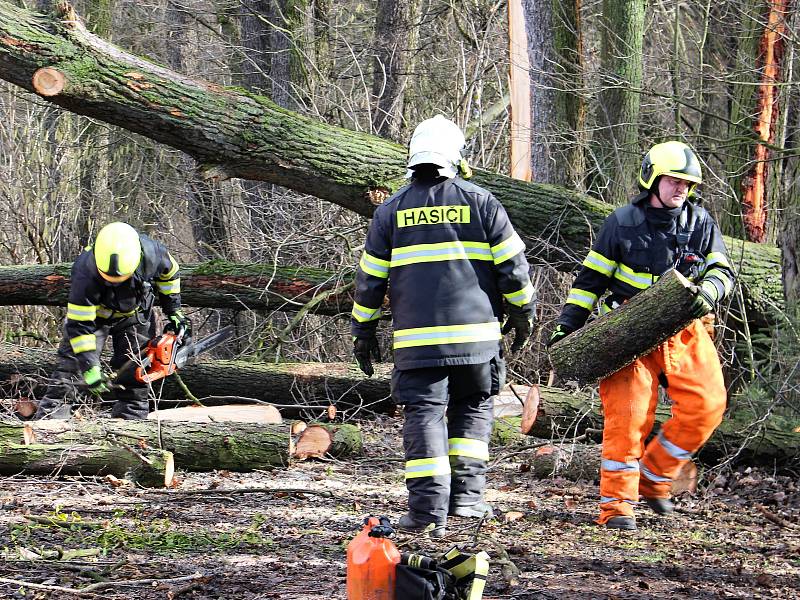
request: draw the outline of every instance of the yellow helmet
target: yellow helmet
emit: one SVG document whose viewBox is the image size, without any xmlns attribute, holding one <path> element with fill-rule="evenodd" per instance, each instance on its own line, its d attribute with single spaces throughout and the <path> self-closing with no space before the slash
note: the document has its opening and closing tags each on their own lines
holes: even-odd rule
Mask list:
<svg viewBox="0 0 800 600">
<path fill-rule="evenodd" d="M 668 141 L 653 146 L 645 156 L 641 168 L 639 178 L 639 186 L 644 190 L 650 190 L 658 177 L 666 175 L 694 183 L 688 192 L 692 193 L 697 184 L 702 183 L 702 176 L 700 164 L 693 150 L 687 144 L 677 141 Z"/>
<path fill-rule="evenodd" d="M 120 222 L 114 222 L 103 227 L 98 233 L 93 247 L 96 266 L 101 277 L 112 283 L 117 283 L 125 281 L 133 275 L 141 260 L 141 245 L 139 234 L 128 224 Z"/>
</svg>

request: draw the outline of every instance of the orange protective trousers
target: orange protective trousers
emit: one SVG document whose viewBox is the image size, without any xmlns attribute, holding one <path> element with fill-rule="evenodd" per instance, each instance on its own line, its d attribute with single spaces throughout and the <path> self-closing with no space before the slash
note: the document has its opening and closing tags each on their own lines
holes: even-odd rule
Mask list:
<svg viewBox="0 0 800 600">
<path fill-rule="evenodd" d="M 683 330 L 660 345 L 650 353 L 601 381 L 599 388 L 604 414 L 600 492 L 601 497 L 599 525 L 616 516 L 633 516 L 633 509 L 640 495 L 653 498 L 666 498 L 670 496 L 671 482 L 682 466 L 705 442 L 721 422 L 726 403 L 726 392 L 720 363 L 715 346 L 700 320 L 695 320 Z M 672 416 L 645 448 L 645 441 L 653 427 L 658 399 L 659 376 L 662 372 L 667 378 L 669 395 L 672 401 Z"/>
</svg>

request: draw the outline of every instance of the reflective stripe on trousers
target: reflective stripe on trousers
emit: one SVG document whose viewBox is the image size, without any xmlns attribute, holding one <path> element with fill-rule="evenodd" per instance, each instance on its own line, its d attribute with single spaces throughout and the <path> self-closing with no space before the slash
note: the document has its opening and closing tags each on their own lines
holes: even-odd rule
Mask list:
<svg viewBox="0 0 800 600">
<path fill-rule="evenodd" d="M 720 423 L 726 402 L 726 394 L 721 367 L 714 344 L 700 321 L 696 321 L 643 357 L 602 381 L 600 387 L 604 420 L 600 492 L 601 500 L 601 514 L 598 523 L 604 523 L 613 516 L 633 514 L 633 504 L 638 503 L 640 493 L 646 497 L 661 498 L 669 497 L 671 482 L 682 466 L 705 442 Z M 667 376 L 669 397 L 673 400 L 672 417 L 663 424 L 659 434 L 645 448 L 644 443 L 653 427 L 658 397 L 659 375 L 662 371 Z"/>
</svg>

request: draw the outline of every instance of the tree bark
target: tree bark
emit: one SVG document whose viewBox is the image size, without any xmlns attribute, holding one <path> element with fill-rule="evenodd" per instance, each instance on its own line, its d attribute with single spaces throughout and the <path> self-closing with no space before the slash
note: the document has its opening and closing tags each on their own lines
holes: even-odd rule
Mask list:
<svg viewBox="0 0 800 600">
<path fill-rule="evenodd" d="M 52 446 L 65 448 L 76 447 L 75 461 L 70 463 L 79 468 L 83 459 L 88 467 L 99 471 L 102 467 L 100 461 L 101 452 L 91 453 L 81 451 L 89 441 L 88 448 L 109 446 L 129 449 L 131 455 L 142 449 L 151 452 L 160 446 L 174 457 L 175 467 L 193 471 L 207 471 L 222 469 L 241 472 L 287 466 L 294 457 L 294 447 L 303 444 L 303 437 L 329 438 L 329 446 L 310 456 L 321 456 L 326 453 L 339 457 L 361 452 L 361 437 L 357 426 L 346 424 L 311 424 L 295 435 L 287 424 L 262 424 L 225 422 L 211 423 L 141 420 L 94 419 L 90 421 L 56 420 L 21 423 L 0 422 L 0 448 L 23 446 L 15 451 L 19 465 L 25 466 L 24 441 L 33 435 L 35 443 L 26 447 L 33 449 L 27 455 L 30 468 L 40 469 L 36 461 L 40 450 Z M 125 454 L 117 449 L 116 453 L 124 459 Z"/>
<path fill-rule="evenodd" d="M 633 297 L 629 302 L 566 337 L 550 349 L 550 357 L 555 370 L 563 379 L 577 381 L 580 385 L 592 384 L 630 364 L 636 359 L 647 354 L 663 342 L 686 327 L 692 320 L 690 308 L 694 295 L 689 289 L 690 282 L 673 269 L 658 280 L 656 284 Z"/>
<path fill-rule="evenodd" d="M 244 310 L 271 310 L 296 311 L 312 300 L 320 300 L 311 311 L 330 316 L 350 313 L 353 298 L 344 284 L 342 292 L 337 291 L 339 286 L 338 275 L 313 268 L 279 267 L 267 264 L 239 264 L 216 260 L 198 265 L 181 265 L 181 295 L 184 304 L 197 307 L 229 308 Z M 51 265 L 0 266 L 0 305 L 33 305 L 66 306 L 69 290 L 71 264 Z"/>
<path fill-rule="evenodd" d="M 134 442 L 116 443 L 102 439 L 88 440 L 79 436 L 50 443 L 45 443 L 37 438 L 34 442 L 26 443 L 25 426 L 19 423 L 0 422 L 0 454 L 4 458 L 0 463 L 0 474 L 11 475 L 21 473 L 47 475 L 113 475 L 126 478 L 142 485 L 152 487 L 162 487 L 171 485 L 174 472 L 173 456 L 170 452 L 151 448 L 138 448 Z"/>
<path fill-rule="evenodd" d="M 270 363 L 221 360 L 189 364 L 179 371 L 181 379 L 188 389 L 205 404 L 233 402 L 235 398 L 250 398 L 279 405 L 283 416 L 307 412 L 318 414 L 323 406 L 334 403 L 339 411 L 345 411 L 348 416 L 364 411 L 372 413 L 393 413 L 396 407 L 390 399 L 389 376 L 391 364 L 376 365 L 376 376 L 365 378 L 355 364 L 341 363 Z M 14 396 L 12 389 L 20 383 L 20 376 L 33 377 L 40 386 L 35 393 L 42 393 L 47 382 L 46 378 L 56 367 L 56 354 L 0 344 L 0 379 L 8 397 Z M 163 387 L 154 387 L 162 400 L 186 400 L 186 394 L 173 376 L 165 380 Z"/>
<path fill-rule="evenodd" d="M 31 78 L 37 69 L 52 66 L 68 76 L 64 92 L 46 99 L 72 111 L 101 119 L 187 152 L 204 165 L 207 178 L 235 177 L 268 181 L 325 199 L 367 216 L 389 193 L 404 184 L 406 148 L 387 140 L 326 125 L 280 108 L 266 98 L 194 80 L 131 55 L 86 32 L 81 26 L 54 20 L 0 0 L 0 78 L 32 91 Z M 590 245 L 592 236 L 613 207 L 578 193 L 552 185 L 532 185 L 486 171 L 477 170 L 473 181 L 488 188 L 503 202 L 518 230 L 527 237 L 532 253 L 562 269 L 571 270 L 579 264 Z M 745 286 L 747 316 L 756 325 L 772 321 L 783 306 L 778 249 L 769 245 L 761 248 L 730 242 L 734 261 L 741 259 L 741 279 Z"/>
<path fill-rule="evenodd" d="M 602 197 L 613 204 L 622 205 L 635 189 L 633 185 L 641 159 L 638 141 L 638 130 L 640 106 L 640 91 L 643 79 L 642 53 L 645 24 L 645 0 L 604 0 L 601 23 L 601 65 L 599 99 L 596 119 L 598 128 L 594 142 L 599 161 L 598 183 L 609 186 L 601 192 Z"/>
<path fill-rule="evenodd" d="M 413 69 L 413 59 L 417 45 L 419 26 L 419 0 L 378 0 L 374 40 L 375 50 L 373 70 L 372 95 L 376 102 L 372 119 L 373 131 L 379 135 L 400 142 L 405 138 L 404 105 L 405 95 L 408 78 Z"/>
</svg>

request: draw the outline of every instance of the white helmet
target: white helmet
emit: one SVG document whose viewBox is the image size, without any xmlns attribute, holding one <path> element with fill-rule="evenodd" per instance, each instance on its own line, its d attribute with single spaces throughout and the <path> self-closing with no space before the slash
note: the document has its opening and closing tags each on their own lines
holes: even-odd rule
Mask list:
<svg viewBox="0 0 800 600">
<path fill-rule="evenodd" d="M 433 164 L 440 167 L 439 174 L 446 177 L 455 177 L 458 172 L 457 167 L 462 158 L 461 151 L 465 144 L 465 138 L 459 127 L 452 121 L 442 115 L 438 115 L 433 118 L 423 121 L 415 128 L 409 144 L 409 153 L 408 168 L 422 164 Z M 408 170 L 407 177 L 412 177 L 412 171 Z"/>
</svg>

